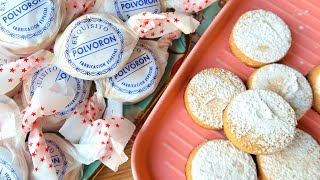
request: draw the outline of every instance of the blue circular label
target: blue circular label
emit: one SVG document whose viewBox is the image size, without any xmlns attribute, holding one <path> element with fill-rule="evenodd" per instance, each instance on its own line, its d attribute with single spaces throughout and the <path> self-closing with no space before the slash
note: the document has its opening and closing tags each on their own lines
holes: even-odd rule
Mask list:
<svg viewBox="0 0 320 180">
<path fill-rule="evenodd" d="M 68 84 L 76 93 L 74 97 L 70 103 L 61 111 L 56 113 L 56 114 L 61 115 L 65 115 L 70 113 L 75 110 L 78 105 L 83 102 L 83 101 L 86 97 L 87 92 L 88 90 L 86 81 L 81 79 L 76 78 L 69 75 L 58 68 L 56 66 L 50 65 L 51 66 L 44 67 L 35 72 L 33 76 L 32 77 L 30 85 L 30 100 L 33 96 L 35 91 L 38 87 L 48 87 L 52 85 L 55 82 L 59 80 L 65 79 L 68 83 Z"/>
<path fill-rule="evenodd" d="M 87 76 L 100 76 L 104 74 L 108 73 L 115 69 L 119 64 L 121 62 L 124 49 L 124 41 L 123 36 L 120 30 L 112 23 L 107 20 L 103 18 L 92 17 L 88 17 L 77 22 L 71 31 L 67 38 L 66 46 L 65 57 L 70 65 L 78 72 Z"/>
<path fill-rule="evenodd" d="M 68 163 L 67 159 L 60 147 L 56 144 L 57 143 L 51 140 L 47 139 L 46 140 L 48 146 L 49 152 L 51 156 L 52 163 L 55 169 L 59 180 L 62 180 L 64 175 L 65 175 L 67 169 Z"/>
<path fill-rule="evenodd" d="M 0 31 L 4 33 L 11 38 L 20 39 L 28 39 L 35 38 L 42 34 L 46 31 L 49 31 L 52 23 L 55 17 L 55 5 L 53 0 L 0 0 Z"/>
<path fill-rule="evenodd" d="M 144 12 L 152 12 L 156 14 L 160 13 L 160 5 L 158 1 L 159 0 L 114 0 L 115 9 L 117 13 L 117 16 L 124 21 L 128 20 L 131 16 Z"/>
<path fill-rule="evenodd" d="M 0 159 L 0 179 L 13 180 L 19 180 L 18 176 L 16 172 L 11 166 L 8 162 L 1 158 Z"/>
<path fill-rule="evenodd" d="M 125 66 L 125 67 L 112 77 L 109 78 L 109 81 L 113 88 L 123 93 L 130 94 L 136 94 L 141 93 L 151 88 L 154 84 L 157 78 L 158 72 L 158 63 L 154 54 L 151 49 L 144 45 L 140 43 L 138 43 L 133 52 L 128 63 Z"/>
</svg>

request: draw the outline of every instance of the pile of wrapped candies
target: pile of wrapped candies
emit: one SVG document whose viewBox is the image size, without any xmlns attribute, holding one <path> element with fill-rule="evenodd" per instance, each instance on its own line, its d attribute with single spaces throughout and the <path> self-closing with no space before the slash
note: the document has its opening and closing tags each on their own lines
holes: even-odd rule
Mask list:
<svg viewBox="0 0 320 180">
<path fill-rule="evenodd" d="M 135 128 L 131 121 L 122 116 L 122 105 L 139 102 L 151 94 L 157 86 L 164 72 L 169 55 L 167 51 L 173 40 L 179 38 L 182 33 L 188 34 L 194 32 L 200 23 L 190 15 L 209 6 L 215 0 L 125 0 L 9 0 L 0 0 L 0 85 L 0 179 L 81 179 L 83 165 L 87 165 L 98 160 L 114 171 L 123 163 L 128 160 L 123 151 Z M 164 12 L 169 8 L 176 12 Z"/>
</svg>

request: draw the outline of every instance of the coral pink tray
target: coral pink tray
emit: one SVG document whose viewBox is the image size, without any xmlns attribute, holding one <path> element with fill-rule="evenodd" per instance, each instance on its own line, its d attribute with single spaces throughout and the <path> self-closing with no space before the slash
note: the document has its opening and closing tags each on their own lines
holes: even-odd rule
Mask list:
<svg viewBox="0 0 320 180">
<path fill-rule="evenodd" d="M 142 128 L 139 133 L 135 141 L 132 154 L 132 165 L 134 178 L 143 180 L 152 179 L 170 179 L 174 180 L 185 179 L 185 167 L 188 156 L 192 149 L 200 143 L 210 139 L 225 138 L 223 131 L 214 131 L 205 129 L 200 127 L 193 122 L 185 109 L 183 95 L 186 87 L 189 81 L 195 74 L 204 69 L 214 67 L 226 69 L 236 74 L 245 82 L 254 69 L 250 68 L 243 64 L 233 56 L 229 48 L 228 39 L 233 26 L 240 15 L 249 10 L 260 9 L 270 10 L 282 18 L 289 26 L 291 30 L 293 39 L 293 44 L 287 56 L 280 62 L 296 69 L 305 75 L 311 70 L 315 64 L 320 64 L 320 0 L 314 0 L 303 1 L 299 0 L 230 0 L 214 20 L 203 36 L 192 51 L 157 104 Z M 299 122 L 299 127 L 313 136 L 320 143 L 320 115 L 311 109 Z"/>
</svg>

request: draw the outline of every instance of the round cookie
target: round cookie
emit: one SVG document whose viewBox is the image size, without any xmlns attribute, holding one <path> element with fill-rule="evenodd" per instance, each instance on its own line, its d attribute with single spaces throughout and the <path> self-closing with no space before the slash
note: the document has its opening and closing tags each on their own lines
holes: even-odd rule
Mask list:
<svg viewBox="0 0 320 180">
<path fill-rule="evenodd" d="M 313 95 L 313 109 L 315 109 L 319 114 L 320 112 L 320 65 L 318 65 L 314 67 L 308 75 L 308 77 L 307 77 L 312 89 Z"/>
<path fill-rule="evenodd" d="M 287 147 L 281 151 L 277 153 L 269 155 L 261 155 L 257 156 L 257 160 L 259 172 L 259 176 L 261 180 L 273 179 L 282 180 L 290 179 L 291 180 L 311 180 L 320 179 L 320 147 L 316 141 L 307 133 L 297 128 L 295 138 L 291 144 Z"/>
<path fill-rule="evenodd" d="M 236 148 L 230 141 L 224 140 L 211 140 L 201 144 L 192 151 L 187 161 L 186 170 L 186 174 L 187 180 L 198 179 L 232 179 L 255 180 L 257 179 L 256 166 L 251 156 L 248 154 Z"/>
<path fill-rule="evenodd" d="M 269 154 L 277 152 L 289 145 L 294 138 L 295 128 L 297 123 L 295 113 L 288 103 L 280 96 L 273 92 L 265 90 L 249 90 L 238 95 L 225 109 L 223 119 L 224 131 L 228 139 L 237 147 L 251 154 Z"/>
<path fill-rule="evenodd" d="M 312 99 L 313 99 L 311 87 L 305 77 L 299 72 L 285 65 L 279 64 L 271 64 L 262 67 L 256 70 L 250 77 L 247 83 L 248 85 L 248 89 L 260 89 L 269 90 L 274 92 L 283 97 L 290 105 L 295 111 L 296 116 L 298 121 L 312 106 Z"/>
<path fill-rule="evenodd" d="M 260 67 L 264 65 L 279 61 L 286 55 L 291 45 L 291 33 L 288 27 L 284 21 L 279 17 L 271 12 L 260 9 L 246 12 L 240 17 L 234 26 L 231 34 L 229 40 L 231 50 L 234 55 L 240 60 L 247 65 L 253 67 Z"/>
<path fill-rule="evenodd" d="M 242 81 L 235 75 L 227 70 L 215 68 L 211 68 L 202 71 L 193 77 L 189 83 L 186 89 L 184 97 L 185 105 L 188 112 L 192 119 L 199 125 L 205 128 L 217 130 L 222 129 L 222 115 L 225 108 L 234 97 L 238 94 L 246 90 L 246 89 Z"/>
</svg>

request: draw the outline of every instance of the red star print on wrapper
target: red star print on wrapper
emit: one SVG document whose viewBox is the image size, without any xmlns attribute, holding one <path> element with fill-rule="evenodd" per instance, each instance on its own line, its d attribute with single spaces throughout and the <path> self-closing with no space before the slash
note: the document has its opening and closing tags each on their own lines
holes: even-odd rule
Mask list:
<svg viewBox="0 0 320 180">
<path fill-rule="evenodd" d="M 80 155 L 78 161 L 87 165 L 97 160 L 101 161 L 107 166 L 115 172 L 120 165 L 128 160 L 127 156 L 123 152 L 125 146 L 131 137 L 135 129 L 135 125 L 130 121 L 122 117 L 111 117 L 99 119 L 105 110 L 106 105 L 103 96 L 99 93 L 93 93 L 95 94 L 75 110 L 78 113 L 76 113 L 66 120 L 66 122 L 59 132 L 67 139 L 72 142 Z M 77 129 L 77 131 L 70 131 L 70 129 Z M 85 113 L 89 110 L 89 114 Z"/>
<path fill-rule="evenodd" d="M 146 38 L 156 38 L 173 32 L 179 30 L 186 34 L 190 34 L 190 33 L 194 32 L 199 25 L 200 23 L 196 20 L 190 16 L 180 13 L 169 12 L 167 13 L 155 14 L 147 12 L 132 16 L 126 23 L 137 33 L 139 37 Z"/>
<path fill-rule="evenodd" d="M 80 140 L 80 138 L 87 127 L 87 125 L 89 125 L 95 121 L 95 120 L 100 119 L 103 113 L 106 106 L 105 101 L 103 97 L 97 93 L 94 93 L 93 96 L 87 99 L 82 104 L 78 106 L 74 112 L 66 121 L 62 127 L 59 131 L 63 136 L 71 142 L 76 143 Z M 71 127 L 72 129 L 74 128 L 78 130 L 76 131 L 70 131 Z"/>
<path fill-rule="evenodd" d="M 130 121 L 122 117 L 113 117 L 111 118 L 100 119 L 93 122 L 92 125 L 88 125 L 80 140 L 79 144 L 75 145 L 77 150 L 82 157 L 80 161 L 85 164 L 89 164 L 95 161 L 95 160 L 99 160 L 113 171 L 117 171 L 118 167 L 129 159 L 123 152 L 125 147 L 132 135 L 135 129 L 135 125 Z"/>
<path fill-rule="evenodd" d="M 65 29 L 70 22 L 74 20 L 76 18 L 87 12 L 88 8 L 94 5 L 95 0 L 70 0 L 65 2 L 66 9 L 66 13 L 67 15 L 62 26 L 62 29 Z"/>
<path fill-rule="evenodd" d="M 181 34 L 181 32 L 182 31 L 178 30 L 176 31 L 175 31 L 166 35 L 161 37 L 158 41 L 160 47 L 165 47 L 167 48 L 172 45 L 172 41 L 176 39 L 180 38 Z"/>
<path fill-rule="evenodd" d="M 31 75 L 44 64 L 51 64 L 53 60 L 53 54 L 48 51 L 42 50 L 41 50 L 31 56 L 17 60 L 18 61 L 11 62 L 2 66 L 1 65 L 0 74 L 0 80 L 2 84 L 0 88 L 0 94 L 5 94 L 16 87 L 24 78 L 26 78 Z"/>
<path fill-rule="evenodd" d="M 52 87 L 41 88 L 41 87 L 37 88 L 31 100 L 31 102 L 22 113 L 23 114 L 22 123 L 22 128 L 25 133 L 28 133 L 32 128 L 37 119 L 41 117 L 48 116 L 53 114 L 57 111 L 63 110 L 70 102 L 73 98 L 75 94 L 75 93 L 71 87 L 67 86 L 65 80 L 61 80 L 54 83 Z"/>
<path fill-rule="evenodd" d="M 200 11 L 206 8 L 218 0 L 166 0 L 169 5 L 170 6 L 176 10 L 176 11 L 180 12 L 191 13 L 195 13 Z"/>
<path fill-rule="evenodd" d="M 38 124 L 35 124 L 32 128 L 28 140 L 28 148 L 32 159 L 34 170 L 33 168 L 33 173 L 36 175 L 45 175 L 51 178 L 51 177 L 57 179 L 56 172 L 57 171 L 53 168 L 49 166 L 52 165 L 51 156 L 48 150 L 48 147 L 42 132 Z"/>
<path fill-rule="evenodd" d="M 22 125 L 21 127 L 25 135 L 30 131 L 30 134 L 28 140 L 28 147 L 33 163 L 34 170 L 32 171 L 35 173 L 42 173 L 47 175 L 51 177 L 56 177 L 55 170 L 54 168 L 50 168 L 51 161 L 51 157 L 49 153 L 47 145 L 40 127 L 39 126 L 40 123 L 38 118 L 51 115 L 58 111 L 63 110 L 70 102 L 73 98 L 75 94 L 74 90 L 68 86 L 65 80 L 58 81 L 50 87 L 42 88 L 41 87 L 37 88 L 31 100 L 31 102 L 23 112 Z"/>
</svg>

